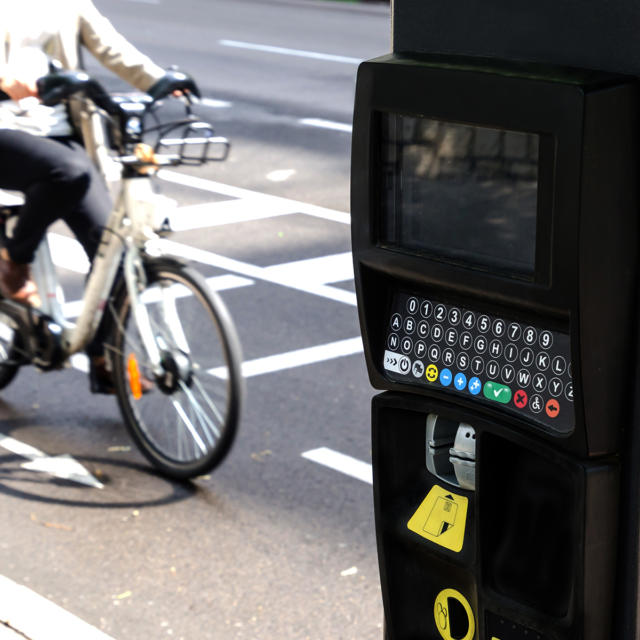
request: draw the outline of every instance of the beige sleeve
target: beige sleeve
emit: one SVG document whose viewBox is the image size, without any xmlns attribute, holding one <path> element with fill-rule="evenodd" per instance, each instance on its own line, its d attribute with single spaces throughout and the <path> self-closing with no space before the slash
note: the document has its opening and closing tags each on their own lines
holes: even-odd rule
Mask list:
<svg viewBox="0 0 640 640">
<path fill-rule="evenodd" d="M 153 62 L 150 58 L 143 54 L 124 38 L 115 28 L 108 19 L 98 11 L 91 0 L 81 0 L 79 4 L 79 34 L 80 42 L 106 67 L 127 82 L 142 91 L 147 91 L 158 79 L 164 75 L 164 70 Z"/>
</svg>

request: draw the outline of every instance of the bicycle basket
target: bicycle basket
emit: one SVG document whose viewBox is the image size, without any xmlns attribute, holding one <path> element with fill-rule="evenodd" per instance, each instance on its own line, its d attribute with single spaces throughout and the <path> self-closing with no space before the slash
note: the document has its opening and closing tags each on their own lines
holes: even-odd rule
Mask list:
<svg viewBox="0 0 640 640">
<path fill-rule="evenodd" d="M 183 120 L 173 123 L 169 123 L 163 126 L 158 139 L 154 146 L 154 152 L 161 154 L 175 155 L 177 164 L 200 165 L 210 161 L 225 161 L 229 153 L 230 143 L 226 138 L 215 135 L 214 129 L 209 123 L 190 120 Z"/>
</svg>

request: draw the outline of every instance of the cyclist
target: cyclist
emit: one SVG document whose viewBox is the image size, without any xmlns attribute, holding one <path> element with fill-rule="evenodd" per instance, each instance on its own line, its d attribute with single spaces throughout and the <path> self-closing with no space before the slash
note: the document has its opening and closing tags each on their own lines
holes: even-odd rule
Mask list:
<svg viewBox="0 0 640 640">
<path fill-rule="evenodd" d="M 49 59 L 58 59 L 65 69 L 75 70 L 81 67 L 80 44 L 89 50 L 103 65 L 139 90 L 147 91 L 164 77 L 165 71 L 130 44 L 96 8 L 90 0 L 65 0 L 59 3 L 48 0 L 21 0 L 5 10 L 0 26 L 0 88 L 8 99 L 0 102 L 0 187 L 25 193 L 25 202 L 12 235 L 0 251 L 0 295 L 23 303 L 38 305 L 36 285 L 31 278 L 29 264 L 49 225 L 58 219 L 63 219 L 82 245 L 90 260 L 94 257 L 102 231 L 112 207 L 108 189 L 75 135 L 78 120 L 74 106 L 47 108 L 37 100 L 36 80 L 47 73 Z M 110 373 L 107 369 L 102 348 L 103 337 L 99 333 L 87 349 L 91 363 L 90 379 L 93 392 L 113 393 Z"/>
</svg>

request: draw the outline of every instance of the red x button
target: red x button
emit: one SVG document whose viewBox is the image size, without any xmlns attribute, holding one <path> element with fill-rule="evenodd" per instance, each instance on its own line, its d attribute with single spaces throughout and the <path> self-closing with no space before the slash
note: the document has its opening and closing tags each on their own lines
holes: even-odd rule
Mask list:
<svg viewBox="0 0 640 640">
<path fill-rule="evenodd" d="M 522 409 L 527 405 L 528 400 L 528 396 L 526 392 L 522 390 L 517 390 L 514 395 L 514 402 L 515 406 Z"/>
<path fill-rule="evenodd" d="M 559 415 L 560 407 L 558 401 L 552 398 L 546 404 L 545 408 L 547 415 L 551 418 L 555 418 Z"/>
</svg>

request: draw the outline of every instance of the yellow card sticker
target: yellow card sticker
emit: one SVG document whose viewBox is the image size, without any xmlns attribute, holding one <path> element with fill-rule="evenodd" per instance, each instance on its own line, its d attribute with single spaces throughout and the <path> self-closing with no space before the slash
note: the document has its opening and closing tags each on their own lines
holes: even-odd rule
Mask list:
<svg viewBox="0 0 640 640">
<path fill-rule="evenodd" d="M 437 380 L 438 376 L 438 370 L 437 366 L 433 364 L 429 364 L 426 369 L 426 377 L 428 381 L 433 382 Z"/>
<path fill-rule="evenodd" d="M 428 540 L 455 552 L 461 551 L 463 547 L 468 507 L 468 498 L 455 494 L 435 484 L 407 524 L 410 530 Z"/>
</svg>

